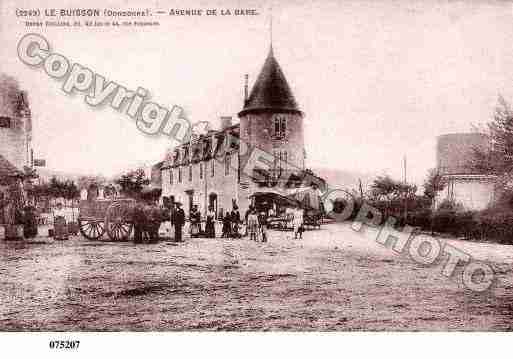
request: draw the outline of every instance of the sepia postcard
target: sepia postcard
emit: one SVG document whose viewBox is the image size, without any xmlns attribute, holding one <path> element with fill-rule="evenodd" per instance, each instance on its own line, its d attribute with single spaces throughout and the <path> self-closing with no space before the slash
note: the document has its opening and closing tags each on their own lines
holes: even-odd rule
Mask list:
<svg viewBox="0 0 513 359">
<path fill-rule="evenodd" d="M 426 332 L 452 335 L 456 332 L 511 332 L 513 320 L 513 1 L 357 1 L 260 1 L 244 0 L 142 1 L 0 0 L 0 342 L 22 332 L 30 343 L 45 334 L 42 352 L 79 352 L 96 340 L 83 334 L 120 335 L 126 344 L 135 332 L 192 335 L 192 348 L 204 332 L 224 332 L 224 337 L 251 331 L 258 343 L 261 332 L 301 334 L 340 333 Z"/>
</svg>

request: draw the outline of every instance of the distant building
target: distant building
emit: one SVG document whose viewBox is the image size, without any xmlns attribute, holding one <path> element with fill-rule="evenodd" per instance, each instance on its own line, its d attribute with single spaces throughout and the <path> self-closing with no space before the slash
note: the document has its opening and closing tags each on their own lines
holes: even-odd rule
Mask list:
<svg viewBox="0 0 513 359">
<path fill-rule="evenodd" d="M 238 115 L 240 122 L 234 124 L 231 117 L 221 117 L 221 129 L 199 136 L 193 136 L 191 140 L 171 150 L 162 166 L 162 195 L 183 203 L 187 214 L 193 204 L 198 205 L 202 213 L 210 206 L 220 215 L 232 210 L 232 206 L 236 203 L 242 214 L 254 199 L 251 195 L 260 191 L 272 192 L 288 196 L 290 186 L 297 186 L 304 178 L 305 157 L 304 142 L 303 114 L 294 97 L 282 70 L 275 57 L 271 47 L 262 69 L 248 97 L 246 82 L 244 105 Z M 264 166 L 255 165 L 250 159 L 253 152 L 248 151 L 248 145 L 250 149 L 257 148 L 271 156 Z"/>
<path fill-rule="evenodd" d="M 22 180 L 25 166 L 31 167 L 32 161 L 32 120 L 26 92 L 20 91 L 17 81 L 13 78 L 0 73 L 0 223 L 9 223 L 13 224 L 14 216 L 6 208 L 7 203 L 14 203 L 18 200 L 14 200 L 12 189 L 17 187 L 21 190 Z M 22 195 L 25 196 L 24 191 L 21 191 Z"/>
<path fill-rule="evenodd" d="M 479 133 L 455 133 L 438 136 L 437 141 L 437 169 L 445 185 L 444 189 L 438 193 L 435 202 L 437 206 L 447 200 L 460 205 L 469 210 L 482 210 L 495 200 L 495 186 L 496 176 L 484 173 L 479 173 L 472 169 L 470 165 L 475 149 L 484 150 L 488 149 L 490 145 L 490 141 L 487 135 Z"/>
<path fill-rule="evenodd" d="M 16 81 L 10 77 L 1 74 L 0 79 L 0 155 L 18 170 L 22 171 L 25 166 L 32 167 L 32 119 L 26 92 L 18 90 Z"/>
</svg>

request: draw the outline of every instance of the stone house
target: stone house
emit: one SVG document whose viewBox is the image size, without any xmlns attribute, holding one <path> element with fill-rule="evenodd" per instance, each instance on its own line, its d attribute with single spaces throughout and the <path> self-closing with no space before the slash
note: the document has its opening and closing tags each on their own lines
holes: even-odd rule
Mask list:
<svg viewBox="0 0 513 359">
<path fill-rule="evenodd" d="M 232 117 L 222 117 L 220 131 L 210 131 L 203 135 L 192 135 L 190 140 L 170 150 L 167 154 L 161 169 L 162 196 L 183 203 L 185 212 L 188 213 L 192 205 L 197 205 L 203 215 L 208 207 L 213 207 L 218 216 L 232 210 L 235 203 L 242 214 L 254 200 L 252 194 L 263 191 L 289 195 L 291 187 L 305 186 L 305 160 L 303 114 L 298 105 L 282 70 L 275 57 L 272 46 L 248 97 L 246 82 L 244 104 L 238 115 L 239 123 L 232 123 Z"/>
</svg>

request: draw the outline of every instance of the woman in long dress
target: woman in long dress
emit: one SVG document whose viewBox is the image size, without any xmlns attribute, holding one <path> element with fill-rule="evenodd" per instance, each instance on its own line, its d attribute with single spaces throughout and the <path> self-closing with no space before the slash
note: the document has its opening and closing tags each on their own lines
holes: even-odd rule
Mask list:
<svg viewBox="0 0 513 359">
<path fill-rule="evenodd" d="M 201 216 L 198 210 L 197 205 L 194 205 L 192 210 L 190 214 L 190 220 L 191 226 L 190 231 L 191 237 L 198 237 L 200 233 L 201 228 L 200 227 Z"/>
<path fill-rule="evenodd" d="M 258 217 L 256 211 L 252 209 L 248 216 L 248 222 L 247 226 L 248 226 L 249 239 L 257 241 L 257 239 L 259 227 Z"/>
<path fill-rule="evenodd" d="M 303 217 L 303 210 L 299 207 L 294 210 L 293 228 L 294 230 L 294 239 L 297 239 L 298 235 L 300 239 L 302 239 L 302 235 Z"/>
<path fill-rule="evenodd" d="M 214 212 L 212 207 L 209 207 L 206 218 L 205 232 L 206 238 L 215 238 L 215 212 Z"/>
<path fill-rule="evenodd" d="M 61 203 L 57 203 L 57 208 L 54 212 L 54 238 L 57 240 L 65 240 L 69 239 L 69 235 L 67 225 L 66 216 L 66 212 L 63 207 Z"/>
<path fill-rule="evenodd" d="M 224 238 L 231 238 L 232 234 L 231 231 L 232 227 L 231 222 L 231 212 L 227 211 L 222 219 L 222 233 L 221 237 Z"/>
</svg>

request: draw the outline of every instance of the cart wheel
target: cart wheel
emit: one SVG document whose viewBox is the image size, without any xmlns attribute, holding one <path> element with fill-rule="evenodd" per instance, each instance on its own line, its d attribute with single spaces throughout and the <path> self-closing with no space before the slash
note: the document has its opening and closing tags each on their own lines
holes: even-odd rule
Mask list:
<svg viewBox="0 0 513 359">
<path fill-rule="evenodd" d="M 80 233 L 86 238 L 90 240 L 96 240 L 102 237 L 105 232 L 105 226 L 103 222 L 96 220 L 92 220 L 78 219 Z"/>
<path fill-rule="evenodd" d="M 130 210 L 129 206 L 125 203 L 121 202 L 115 202 L 107 209 L 106 218 L 106 230 L 110 239 L 116 241 L 125 241 L 129 239 L 133 227 L 132 223 L 127 220 L 130 218 Z"/>
</svg>

